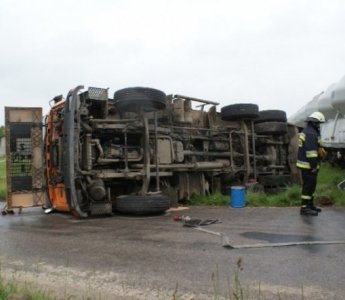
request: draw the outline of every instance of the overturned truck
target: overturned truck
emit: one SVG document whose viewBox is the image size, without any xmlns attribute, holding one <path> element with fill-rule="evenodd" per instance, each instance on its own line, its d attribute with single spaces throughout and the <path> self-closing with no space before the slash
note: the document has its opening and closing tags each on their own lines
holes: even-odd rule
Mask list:
<svg viewBox="0 0 345 300">
<path fill-rule="evenodd" d="M 287 124 L 285 111 L 277 110 L 259 111 L 258 105 L 244 103 L 227 105 L 218 112 L 216 107 L 219 103 L 180 95 L 168 95 L 156 89 L 140 87 L 128 88 L 116 91 L 113 98 L 109 98 L 107 89 L 89 87 L 86 91 L 80 86 L 69 92 L 65 100 L 62 96 L 55 97 L 50 111 L 43 123 L 45 130 L 44 136 L 45 179 L 49 205 L 56 210 L 72 212 L 75 216 L 104 215 L 111 214 L 114 210 L 124 213 L 139 214 L 160 213 L 181 201 L 190 199 L 194 195 L 206 195 L 217 192 L 227 192 L 231 185 L 249 185 L 269 189 L 288 184 L 298 172 L 295 168 L 297 129 Z"/>
</svg>

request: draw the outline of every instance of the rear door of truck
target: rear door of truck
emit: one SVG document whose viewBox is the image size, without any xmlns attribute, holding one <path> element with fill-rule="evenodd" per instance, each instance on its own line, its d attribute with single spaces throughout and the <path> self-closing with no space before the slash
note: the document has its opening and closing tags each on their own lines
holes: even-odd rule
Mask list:
<svg viewBox="0 0 345 300">
<path fill-rule="evenodd" d="M 5 107 L 5 126 L 6 148 L 6 170 L 7 186 L 6 211 L 11 211 L 15 208 L 22 208 L 45 205 L 46 195 L 44 191 L 44 160 L 43 156 L 42 125 L 42 108 L 34 107 Z"/>
</svg>

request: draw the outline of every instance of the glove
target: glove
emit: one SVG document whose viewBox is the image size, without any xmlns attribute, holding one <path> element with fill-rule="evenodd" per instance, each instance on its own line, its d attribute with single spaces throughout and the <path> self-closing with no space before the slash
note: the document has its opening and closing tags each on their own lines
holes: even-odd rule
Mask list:
<svg viewBox="0 0 345 300">
<path fill-rule="evenodd" d="M 319 157 L 323 159 L 324 158 L 327 156 L 327 152 L 323 147 L 319 147 L 318 149 L 318 153 Z"/>
</svg>

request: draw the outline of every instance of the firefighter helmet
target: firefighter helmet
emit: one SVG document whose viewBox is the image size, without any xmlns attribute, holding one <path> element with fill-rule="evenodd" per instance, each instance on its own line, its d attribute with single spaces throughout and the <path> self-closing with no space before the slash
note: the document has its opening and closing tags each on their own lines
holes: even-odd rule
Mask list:
<svg viewBox="0 0 345 300">
<path fill-rule="evenodd" d="M 306 120 L 307 122 L 324 123 L 325 121 L 325 117 L 323 113 L 316 111 L 318 112 L 315 112 L 308 116 L 307 120 Z"/>
</svg>

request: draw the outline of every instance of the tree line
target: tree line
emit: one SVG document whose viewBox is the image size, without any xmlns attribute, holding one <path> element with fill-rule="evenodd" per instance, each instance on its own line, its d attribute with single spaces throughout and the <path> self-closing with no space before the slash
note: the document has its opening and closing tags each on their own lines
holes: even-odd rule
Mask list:
<svg viewBox="0 0 345 300">
<path fill-rule="evenodd" d="M 5 127 L 4 126 L 0 126 L 0 139 L 4 137 L 5 135 Z"/>
</svg>

